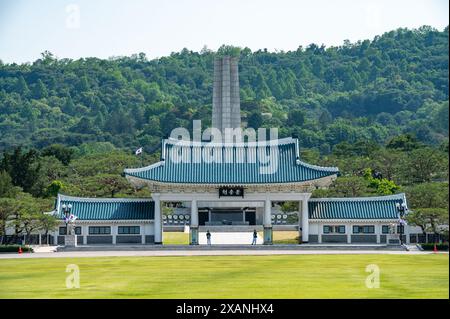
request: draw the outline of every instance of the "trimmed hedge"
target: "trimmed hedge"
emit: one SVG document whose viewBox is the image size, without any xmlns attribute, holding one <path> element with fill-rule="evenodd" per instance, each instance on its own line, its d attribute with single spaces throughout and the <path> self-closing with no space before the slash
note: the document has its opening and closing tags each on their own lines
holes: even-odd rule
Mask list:
<svg viewBox="0 0 450 319">
<path fill-rule="evenodd" d="M 447 243 L 444 243 L 440 244 L 436 244 L 436 247 L 438 251 L 448 251 L 449 249 L 449 244 Z M 424 244 L 420 244 L 423 249 L 427 251 L 434 250 L 434 243 L 422 243 Z"/>
<path fill-rule="evenodd" d="M 22 251 L 25 253 L 26 252 L 34 252 L 32 248 L 33 247 L 28 246 L 14 245 L 0 245 L 0 253 L 7 253 L 14 252 L 18 253 L 19 247 L 22 247 Z"/>
</svg>

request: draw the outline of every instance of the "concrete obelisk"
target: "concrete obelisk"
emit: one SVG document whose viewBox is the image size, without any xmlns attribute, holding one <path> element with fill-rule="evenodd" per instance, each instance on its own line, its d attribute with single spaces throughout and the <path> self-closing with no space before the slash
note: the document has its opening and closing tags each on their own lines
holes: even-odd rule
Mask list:
<svg viewBox="0 0 450 319">
<path fill-rule="evenodd" d="M 238 58 L 227 56 L 214 59 L 214 72 L 213 95 L 212 127 L 218 129 L 224 137 L 225 128 L 232 128 L 233 129 L 241 127 L 240 104 L 238 67 Z"/>
</svg>

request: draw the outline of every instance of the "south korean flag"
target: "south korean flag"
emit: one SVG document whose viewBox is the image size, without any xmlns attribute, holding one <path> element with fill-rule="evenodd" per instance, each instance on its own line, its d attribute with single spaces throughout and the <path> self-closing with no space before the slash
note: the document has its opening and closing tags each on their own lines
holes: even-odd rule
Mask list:
<svg viewBox="0 0 450 319">
<path fill-rule="evenodd" d="M 143 148 L 141 147 L 135 151 L 135 155 L 139 155 L 143 153 Z"/>
</svg>

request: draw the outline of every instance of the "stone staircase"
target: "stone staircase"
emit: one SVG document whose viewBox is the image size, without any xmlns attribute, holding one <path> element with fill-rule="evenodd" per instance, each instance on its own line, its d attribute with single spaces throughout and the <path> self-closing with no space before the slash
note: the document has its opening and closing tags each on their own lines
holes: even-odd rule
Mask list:
<svg viewBox="0 0 450 319">
<path fill-rule="evenodd" d="M 404 245 L 406 250 L 409 251 L 423 251 L 423 248 L 421 247 L 417 244 L 412 244 L 408 245 Z"/>
<path fill-rule="evenodd" d="M 256 228 L 256 231 L 263 231 L 263 227 L 260 225 L 244 226 L 246 225 L 213 225 L 209 226 L 199 226 L 199 232 L 206 232 L 208 229 L 211 233 L 215 233 L 217 232 L 221 233 L 230 232 L 236 233 L 241 232 L 253 232 Z"/>
<path fill-rule="evenodd" d="M 36 253 L 46 253 L 53 252 L 57 251 L 57 246 L 53 246 L 41 245 L 42 246 L 36 245 L 32 245 L 33 251 Z"/>
</svg>

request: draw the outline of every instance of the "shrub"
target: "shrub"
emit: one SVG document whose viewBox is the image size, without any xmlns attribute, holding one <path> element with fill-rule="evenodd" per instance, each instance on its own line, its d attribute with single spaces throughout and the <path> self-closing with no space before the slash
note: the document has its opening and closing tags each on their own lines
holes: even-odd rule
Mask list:
<svg viewBox="0 0 450 319">
<path fill-rule="evenodd" d="M 448 251 L 449 249 L 449 244 L 447 243 L 443 243 L 441 244 L 436 244 L 436 246 L 437 250 L 442 251 Z M 434 249 L 434 243 L 425 243 L 420 246 L 425 250 L 429 251 Z"/>
<path fill-rule="evenodd" d="M 32 248 L 33 247 L 28 246 L 12 245 L 0 245 L 0 253 L 15 252 L 17 253 L 19 249 L 19 247 L 22 247 L 22 251 L 25 252 L 34 252 Z"/>
</svg>

